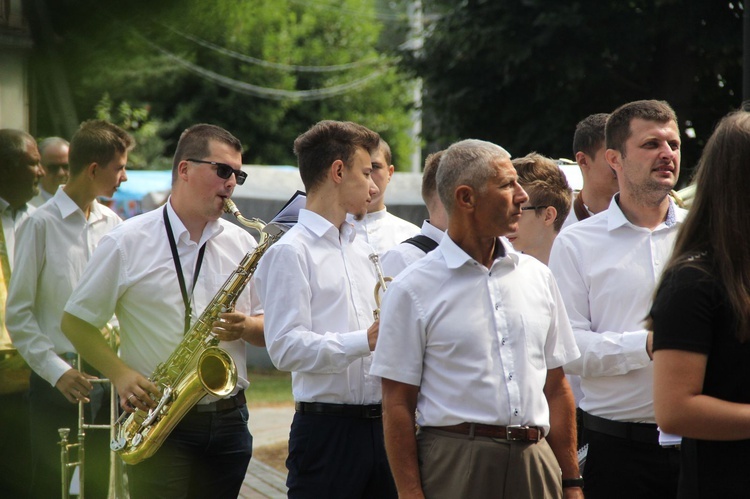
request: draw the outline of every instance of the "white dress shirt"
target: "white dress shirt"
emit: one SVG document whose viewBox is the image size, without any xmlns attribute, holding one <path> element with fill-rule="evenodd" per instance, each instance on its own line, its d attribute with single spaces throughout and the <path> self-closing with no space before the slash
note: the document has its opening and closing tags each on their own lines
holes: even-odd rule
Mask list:
<svg viewBox="0 0 750 499">
<path fill-rule="evenodd" d="M 581 387 L 585 396 L 579 405 L 582 409 L 597 416 L 618 421 L 655 422 L 653 410 L 653 368 L 646 350 L 647 332 L 644 328 L 644 320 L 649 311 L 653 292 L 663 269 L 671 254 L 678 229 L 687 212 L 671 202 L 666 220 L 653 230 L 633 225 L 626 218 L 618 204 L 619 195 L 614 197 L 608 209 L 561 232 L 553 244 L 549 265 L 558 282 L 581 354 L 579 359 L 565 366 L 566 372 L 581 375 Z"/>
<path fill-rule="evenodd" d="M 436 249 L 401 273 L 391 284 L 383 298 L 379 336 L 371 372 L 381 377 L 420 387 L 417 403 L 417 423 L 422 426 L 443 426 L 469 422 L 497 425 L 537 425 L 549 430 L 549 407 L 543 392 L 548 371 L 575 359 L 579 354 L 561 298 L 551 272 L 534 258 L 514 252 L 510 245 L 498 239 L 506 254 L 497 257 L 489 270 L 472 258 L 453 242 L 448 232 Z"/>
<path fill-rule="evenodd" d="M 300 210 L 298 223 L 265 253 L 255 274 L 257 289 L 265 311 L 265 339 L 270 358 L 278 369 L 292 372 L 292 388 L 295 401 L 346 404 L 372 404 L 381 402 L 380 380 L 370 375 L 371 354 L 366 331 L 373 322 L 374 298 L 373 293 L 377 280 L 375 269 L 368 256 L 370 250 L 357 235 L 350 224 L 343 223 L 341 230 L 319 215 L 309 210 Z"/>
<path fill-rule="evenodd" d="M 46 203 L 32 214 L 17 234 L 16 249 L 17 259 L 8 297 L 6 323 L 14 345 L 33 370 L 53 386 L 71 366 L 57 355 L 76 351 L 62 331 L 60 327 L 64 307 L 100 239 L 122 221 L 113 211 L 93 200 L 87 221 L 85 214 L 61 188 L 50 202 Z"/>
<path fill-rule="evenodd" d="M 367 242 L 374 252 L 380 255 L 407 239 L 420 233 L 420 228 L 414 224 L 387 212 L 386 207 L 385 209 L 375 212 L 366 214 L 362 220 L 356 221 L 352 215 L 347 215 L 347 221 L 354 225 L 356 231 L 360 238 Z"/>
<path fill-rule="evenodd" d="M 385 276 L 395 277 L 408 266 L 418 260 L 424 257 L 426 253 L 416 246 L 410 243 L 401 242 L 381 255 L 380 262 Z M 438 243 L 442 240 L 444 232 L 434 226 L 427 220 L 422 223 L 421 234 L 429 238 Z"/>
<path fill-rule="evenodd" d="M 102 327 L 115 311 L 119 321 L 121 339 L 120 356 L 130 366 L 146 376 L 150 376 L 158 364 L 167 360 L 183 339 L 185 309 L 163 218 L 163 209 L 157 209 L 129 219 L 102 238 L 64 310 L 97 327 Z M 187 290 L 191 288 L 196 261 L 201 245 L 206 244 L 204 259 L 192 298 L 192 312 L 193 324 L 239 264 L 243 257 L 258 245 L 247 231 L 223 219 L 207 224 L 198 243 L 191 240 L 188 232 L 168 201 L 167 207 Z M 248 387 L 244 340 L 219 343 L 234 359 L 238 374 L 238 384 L 231 396 Z M 262 313 L 252 290 L 252 281 L 239 297 L 236 309 L 248 315 Z M 209 403 L 217 399 L 206 396 L 201 403 Z"/>
</svg>

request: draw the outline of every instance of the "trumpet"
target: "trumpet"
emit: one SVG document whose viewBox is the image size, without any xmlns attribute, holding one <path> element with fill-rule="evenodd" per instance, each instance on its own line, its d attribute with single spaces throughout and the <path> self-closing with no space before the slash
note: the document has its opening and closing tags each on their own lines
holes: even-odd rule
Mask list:
<svg viewBox="0 0 750 499">
<path fill-rule="evenodd" d="M 380 309 L 381 297 L 387 288 L 387 283 L 391 282 L 394 278 L 390 277 L 385 277 L 380 264 L 379 255 L 376 253 L 371 253 L 369 258 L 375 267 L 378 278 L 378 281 L 374 289 L 374 296 L 377 308 L 373 312 L 374 320 L 378 321 L 380 317 Z"/>
</svg>

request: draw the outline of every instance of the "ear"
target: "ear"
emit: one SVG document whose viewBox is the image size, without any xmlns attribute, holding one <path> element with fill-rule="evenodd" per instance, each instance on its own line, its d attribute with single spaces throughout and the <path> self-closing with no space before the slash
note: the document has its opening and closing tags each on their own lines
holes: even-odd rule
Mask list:
<svg viewBox="0 0 750 499">
<path fill-rule="evenodd" d="M 544 213 L 544 222 L 545 226 L 552 226 L 557 219 L 558 213 L 555 207 L 551 206 L 547 206 Z"/>
<path fill-rule="evenodd" d="M 605 158 L 611 168 L 618 172 L 622 170 L 622 156 L 620 152 L 616 150 L 612 149 L 606 149 L 605 154 Z"/>
<path fill-rule="evenodd" d="M 466 211 L 473 211 L 476 203 L 476 198 L 475 194 L 473 190 L 470 186 L 464 185 L 459 185 L 456 189 L 454 193 L 455 205 L 456 207 Z"/>
<path fill-rule="evenodd" d="M 189 166 L 187 161 L 183 160 L 178 163 L 177 169 L 177 173 L 178 177 L 186 181 L 187 179 L 188 166 Z"/>
<path fill-rule="evenodd" d="M 390 165 L 388 168 L 388 181 L 389 183 L 391 179 L 395 170 L 395 169 L 394 165 Z"/>
<path fill-rule="evenodd" d="M 343 180 L 343 176 L 345 168 L 343 161 L 339 160 L 335 160 L 330 167 L 329 174 L 331 178 L 335 184 L 340 184 Z"/>
<path fill-rule="evenodd" d="M 85 171 L 88 176 L 93 179 L 94 179 L 97 173 L 97 170 L 100 168 L 98 164 L 99 163 L 93 162 L 86 166 Z"/>
<path fill-rule="evenodd" d="M 575 160 L 581 169 L 582 170 L 588 171 L 590 168 L 590 164 L 589 164 L 587 155 L 581 151 L 578 151 L 575 155 Z"/>
</svg>

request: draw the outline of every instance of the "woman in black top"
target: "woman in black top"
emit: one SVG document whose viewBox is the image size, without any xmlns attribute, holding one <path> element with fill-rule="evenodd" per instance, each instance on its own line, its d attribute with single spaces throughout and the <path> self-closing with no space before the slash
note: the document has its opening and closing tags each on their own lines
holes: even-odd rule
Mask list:
<svg viewBox="0 0 750 499">
<path fill-rule="evenodd" d="M 747 497 L 750 491 L 750 335 L 750 202 L 750 113 L 740 111 L 730 114 L 722 120 L 704 148 L 695 181 L 697 188 L 693 205 L 678 235 L 674 251 L 657 290 L 649 319 L 649 327 L 653 329 L 654 371 L 654 404 L 657 423 L 663 431 L 683 436 L 679 498 Z"/>
</svg>

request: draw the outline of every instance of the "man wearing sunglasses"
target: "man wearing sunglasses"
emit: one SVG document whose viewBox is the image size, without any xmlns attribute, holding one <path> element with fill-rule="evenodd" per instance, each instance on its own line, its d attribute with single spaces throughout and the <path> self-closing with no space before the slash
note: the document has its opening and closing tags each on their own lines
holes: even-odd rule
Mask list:
<svg viewBox="0 0 750 499">
<path fill-rule="evenodd" d="M 225 201 L 247 177 L 242 170 L 241 142 L 223 128 L 201 123 L 183 132 L 174 155 L 171 195 L 164 207 L 130 219 L 103 238 L 66 307 L 63 330 L 84 357 L 113 381 L 119 393 L 121 407 L 127 412 L 155 408 L 160 397 L 159 388 L 146 378 L 177 348 L 183 337 L 248 251 L 252 251 L 257 244 L 247 231 L 221 218 Z M 247 428 L 248 414 L 244 393 L 248 386 L 245 356 L 245 341 L 263 346 L 263 319 L 254 295 L 248 287 L 237 301 L 236 310 L 222 314 L 213 331 L 221 341 L 220 347 L 231 355 L 237 368 L 238 380 L 235 390 L 223 400 L 208 395 L 188 412 L 152 457 L 128 468 L 130 495 L 133 499 L 152 497 L 157 489 L 161 497 L 237 497 L 252 453 L 252 437 Z M 103 342 L 97 330 L 116 309 L 121 329 L 121 358 L 117 357 Z"/>
<path fill-rule="evenodd" d="M 39 183 L 40 191 L 29 203 L 33 206 L 39 207 L 54 196 L 60 185 L 64 185 L 68 180 L 70 173 L 68 156 L 69 154 L 69 143 L 65 139 L 58 137 L 48 137 L 39 143 L 39 152 L 41 156 L 41 163 L 44 174 Z"/>
</svg>

